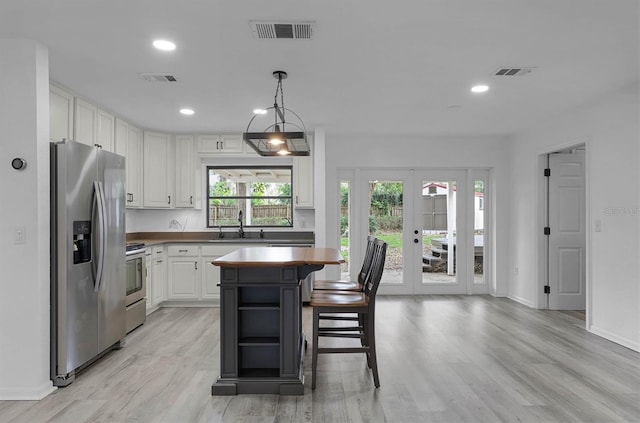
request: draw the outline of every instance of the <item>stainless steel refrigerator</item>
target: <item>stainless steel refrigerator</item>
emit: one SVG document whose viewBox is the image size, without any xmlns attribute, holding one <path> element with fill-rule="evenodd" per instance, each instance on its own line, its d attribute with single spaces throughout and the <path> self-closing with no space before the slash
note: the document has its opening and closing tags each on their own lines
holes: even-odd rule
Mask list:
<svg viewBox="0 0 640 423">
<path fill-rule="evenodd" d="M 65 386 L 73 381 L 77 370 L 91 363 L 105 351 L 120 346 L 120 342 L 125 336 L 125 297 L 126 293 L 125 276 L 125 158 L 98 148 L 71 141 L 66 140 L 51 144 L 51 375 L 54 385 Z"/>
</svg>

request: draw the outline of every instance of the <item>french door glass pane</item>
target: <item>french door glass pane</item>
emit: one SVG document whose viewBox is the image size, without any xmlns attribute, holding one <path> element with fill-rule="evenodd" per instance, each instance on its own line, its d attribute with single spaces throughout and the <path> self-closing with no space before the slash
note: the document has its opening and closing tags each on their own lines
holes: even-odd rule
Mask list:
<svg viewBox="0 0 640 423">
<path fill-rule="evenodd" d="M 427 180 L 422 182 L 421 210 L 422 228 L 422 284 L 456 284 L 455 267 L 455 258 L 456 250 L 455 246 L 456 224 L 456 181 L 433 181 Z"/>
<path fill-rule="evenodd" d="M 388 243 L 384 270 L 381 284 L 403 284 L 403 193 L 404 187 L 402 181 L 391 181 L 369 180 L 369 234 L 381 239 Z"/>
<path fill-rule="evenodd" d="M 349 181 L 341 181 L 340 186 L 340 247 L 341 253 L 345 261 L 341 266 L 341 279 L 350 280 L 350 232 L 351 234 L 350 225 L 350 186 Z"/>
<path fill-rule="evenodd" d="M 475 180 L 474 183 L 475 188 L 474 191 L 474 284 L 485 284 L 484 275 L 484 232 L 485 186 L 485 180 Z"/>
</svg>

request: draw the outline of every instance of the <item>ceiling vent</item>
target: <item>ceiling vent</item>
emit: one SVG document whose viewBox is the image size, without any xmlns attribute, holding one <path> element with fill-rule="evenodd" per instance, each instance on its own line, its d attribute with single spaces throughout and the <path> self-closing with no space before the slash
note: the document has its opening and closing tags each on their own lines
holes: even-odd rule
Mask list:
<svg viewBox="0 0 640 423">
<path fill-rule="evenodd" d="M 148 82 L 177 82 L 177 79 L 172 75 L 165 74 L 161 74 L 141 73 L 143 74 L 139 74 L 142 79 Z"/>
<path fill-rule="evenodd" d="M 499 76 L 523 76 L 531 73 L 536 67 L 499 67 L 492 75 Z"/>
<path fill-rule="evenodd" d="M 314 28 L 314 22 L 277 22 L 255 21 L 251 21 L 250 24 L 254 38 L 259 39 L 312 39 Z"/>
</svg>

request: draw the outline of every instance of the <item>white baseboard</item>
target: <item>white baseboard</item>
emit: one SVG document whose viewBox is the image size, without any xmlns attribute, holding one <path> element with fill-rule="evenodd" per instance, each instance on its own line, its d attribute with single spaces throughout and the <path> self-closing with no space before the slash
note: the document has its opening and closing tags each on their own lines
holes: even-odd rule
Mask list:
<svg viewBox="0 0 640 423">
<path fill-rule="evenodd" d="M 608 331 L 602 329 L 592 325 L 591 327 L 587 328 L 588 331 L 594 334 L 613 342 L 640 353 L 640 344 L 636 341 L 629 340 L 621 337 Z"/>
<path fill-rule="evenodd" d="M 4 388 L 0 389 L 0 400 L 41 400 L 56 390 L 58 387 L 54 387 L 51 380 L 43 383 L 42 385 L 35 389 L 23 388 Z"/>
<path fill-rule="evenodd" d="M 507 295 L 507 298 L 531 308 L 535 308 L 535 306 L 533 302 L 529 300 L 516 296 L 511 295 Z"/>
</svg>

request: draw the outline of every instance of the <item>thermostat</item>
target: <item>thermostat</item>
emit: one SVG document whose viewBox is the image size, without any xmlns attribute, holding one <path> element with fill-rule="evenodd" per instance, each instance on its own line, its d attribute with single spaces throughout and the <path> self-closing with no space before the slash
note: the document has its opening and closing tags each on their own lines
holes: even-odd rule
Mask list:
<svg viewBox="0 0 640 423">
<path fill-rule="evenodd" d="M 11 163 L 13 168 L 17 170 L 21 170 L 25 169 L 27 164 L 26 160 L 25 160 L 21 158 L 14 158 Z"/>
</svg>

